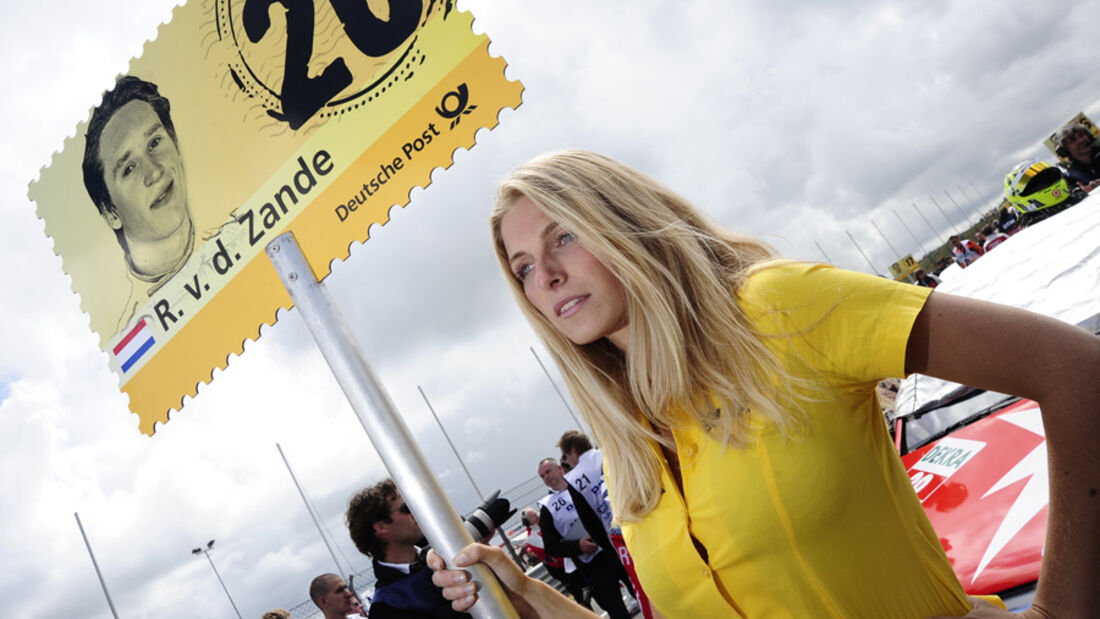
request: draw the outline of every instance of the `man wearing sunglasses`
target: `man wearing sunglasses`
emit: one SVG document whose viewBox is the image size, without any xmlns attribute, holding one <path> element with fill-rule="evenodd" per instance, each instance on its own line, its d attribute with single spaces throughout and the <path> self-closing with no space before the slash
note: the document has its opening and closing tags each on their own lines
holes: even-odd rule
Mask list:
<svg viewBox="0 0 1100 619">
<path fill-rule="evenodd" d="M 346 522 L 350 535 L 358 550 L 372 558 L 373 571 L 377 580 L 369 612 L 370 619 L 404 618 L 415 619 L 467 617 L 452 610 L 449 602 L 442 597 L 441 589 L 431 583 L 431 570 L 426 568 L 423 561 L 423 533 L 391 478 L 360 491 L 351 498 L 346 514 Z"/>
</svg>

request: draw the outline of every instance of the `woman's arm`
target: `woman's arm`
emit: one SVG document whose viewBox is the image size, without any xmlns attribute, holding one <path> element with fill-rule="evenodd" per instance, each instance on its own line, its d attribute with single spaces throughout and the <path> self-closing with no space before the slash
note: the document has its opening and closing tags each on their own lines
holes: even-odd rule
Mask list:
<svg viewBox="0 0 1100 619">
<path fill-rule="evenodd" d="M 479 562 L 489 567 L 501 583 L 521 618 L 528 619 L 596 619 L 597 615 L 568 599 L 544 582 L 526 576 L 501 548 L 475 543 L 463 549 L 455 558 L 454 564 L 459 567 L 467 567 Z M 428 554 L 427 565 L 435 572 L 432 577 L 433 583 L 442 588 L 444 598 L 452 601 L 452 607 L 459 611 L 467 611 L 477 599 L 476 584 L 469 582 L 469 576 L 464 570 L 446 570 L 442 558 L 433 550 Z"/>
<path fill-rule="evenodd" d="M 906 370 L 982 388 L 1009 393 L 1035 400 L 1040 405 L 1047 442 L 1050 483 L 1049 520 L 1040 581 L 1030 615 L 1042 617 L 1095 617 L 1100 607 L 1100 503 L 1100 463 L 1095 454 L 1100 435 L 1100 338 L 1057 320 L 1013 308 L 940 293 L 932 293 L 913 325 L 906 353 Z"/>
</svg>

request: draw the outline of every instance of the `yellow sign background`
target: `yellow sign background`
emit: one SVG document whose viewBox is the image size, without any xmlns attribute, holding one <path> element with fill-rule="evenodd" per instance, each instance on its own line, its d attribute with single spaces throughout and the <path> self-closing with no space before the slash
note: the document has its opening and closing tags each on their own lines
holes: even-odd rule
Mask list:
<svg viewBox="0 0 1100 619">
<path fill-rule="evenodd" d="M 895 263 L 890 265 L 889 269 L 896 280 L 900 280 L 920 269 L 920 266 L 910 253 Z"/>
<path fill-rule="evenodd" d="M 203 382 L 209 381 L 214 368 L 225 368 L 228 355 L 242 352 L 244 339 L 258 337 L 260 325 L 274 322 L 277 310 L 292 305 L 262 249 L 276 234 L 292 229 L 319 279 L 327 276 L 331 259 L 347 257 L 350 242 L 367 240 L 369 225 L 387 222 L 389 207 L 407 205 L 412 187 L 429 185 L 432 169 L 451 166 L 454 149 L 473 147 L 477 129 L 495 127 L 500 109 L 520 105 L 522 84 L 504 78 L 505 61 L 488 55 L 488 37 L 471 32 L 472 15 L 452 10 L 451 1 L 424 0 L 416 31 L 388 54 L 372 59 L 359 52 L 325 0 L 314 1 L 314 37 L 308 72 L 314 77 L 341 58 L 354 78 L 350 84 L 296 130 L 276 118 L 282 110 L 278 93 L 289 18 L 301 18 L 276 2 L 268 11 L 270 26 L 255 45 L 244 36 L 225 36 L 238 21 L 246 0 L 209 0 L 180 6 L 126 73 L 154 83 L 169 102 L 186 174 L 186 192 L 197 237 L 191 258 L 127 320 L 119 321 L 132 286 L 121 247 L 84 189 L 81 172 L 86 120 L 31 186 L 30 194 L 95 331 L 146 435 Z M 112 351 L 142 317 L 152 332 L 156 344 L 125 372 Z M 372 0 L 366 6 L 385 18 L 388 3 Z"/>
<path fill-rule="evenodd" d="M 1100 130 L 1084 112 L 1080 112 L 1072 118 L 1044 140 L 1044 145 L 1053 153 L 1058 156 L 1059 160 L 1064 163 L 1067 163 L 1067 159 L 1057 153 L 1057 149 L 1055 145 L 1055 138 L 1062 128 L 1076 124 L 1080 124 L 1087 128 L 1095 138 L 1100 138 Z"/>
</svg>

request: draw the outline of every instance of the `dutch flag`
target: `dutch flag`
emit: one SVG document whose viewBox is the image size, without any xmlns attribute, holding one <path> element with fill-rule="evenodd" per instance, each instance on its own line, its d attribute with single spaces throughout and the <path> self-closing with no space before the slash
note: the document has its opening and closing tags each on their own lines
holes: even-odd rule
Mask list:
<svg viewBox="0 0 1100 619">
<path fill-rule="evenodd" d="M 125 373 L 149 350 L 154 346 L 155 342 L 152 332 L 146 323 L 146 319 L 142 318 L 133 328 L 113 349 L 114 356 L 120 365 L 121 371 Z"/>
</svg>

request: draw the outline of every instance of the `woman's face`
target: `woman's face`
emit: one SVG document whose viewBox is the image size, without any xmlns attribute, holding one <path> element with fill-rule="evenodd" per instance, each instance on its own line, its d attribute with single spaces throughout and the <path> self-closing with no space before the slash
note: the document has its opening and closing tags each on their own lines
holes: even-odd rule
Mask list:
<svg viewBox="0 0 1100 619">
<path fill-rule="evenodd" d="M 554 221 L 532 200 L 524 196 L 516 201 L 501 220 L 501 236 L 512 273 L 519 281 L 529 302 L 563 335 L 575 344 L 587 344 L 605 337 L 624 352 L 628 341 L 626 300 L 622 284 L 611 272 L 580 244 L 573 234 Z"/>
</svg>

